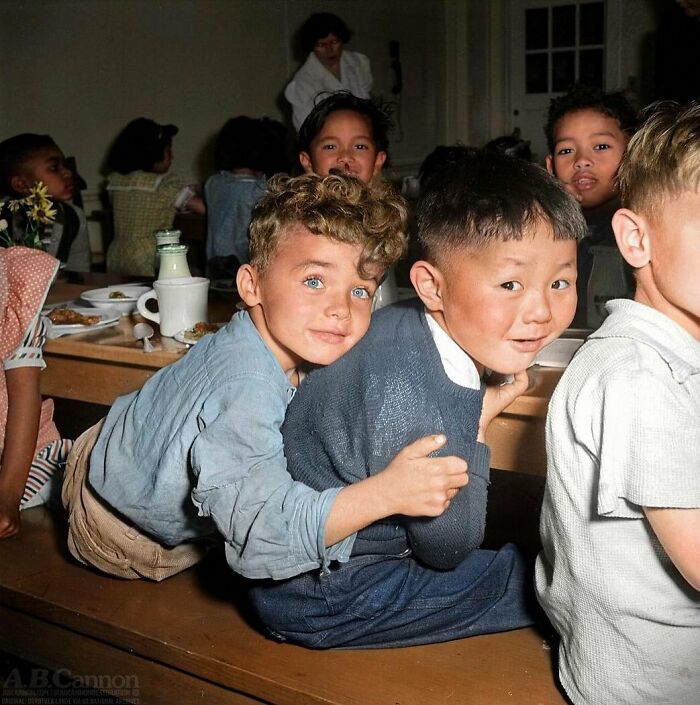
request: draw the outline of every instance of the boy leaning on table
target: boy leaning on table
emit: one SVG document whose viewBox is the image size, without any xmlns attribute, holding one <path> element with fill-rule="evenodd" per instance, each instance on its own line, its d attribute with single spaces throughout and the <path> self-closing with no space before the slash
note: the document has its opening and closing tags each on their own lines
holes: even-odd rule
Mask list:
<svg viewBox="0 0 700 705">
<path fill-rule="evenodd" d="M 405 249 L 405 202 L 381 182 L 368 186 L 351 177 L 306 175 L 291 179 L 282 175 L 273 180 L 255 211 L 250 231 L 251 263 L 239 268 L 237 289 L 247 306 L 216 334 L 203 338 L 182 360 L 159 371 L 138 391 L 117 399 L 106 418 L 79 438 L 67 466 L 62 498 L 69 514 L 69 549 L 76 559 L 119 577 L 163 579 L 199 561 L 217 530 L 224 538 L 228 563 L 239 573 L 249 578 L 283 578 L 348 558 L 354 532 L 375 520 L 393 514 L 436 515 L 444 511 L 453 493 L 468 481 L 462 459 L 428 457 L 446 442 L 441 436 L 426 436 L 400 451 L 383 472 L 354 487 L 317 492 L 293 480 L 287 472 L 280 428 L 304 364 L 328 365 L 349 350 L 368 330 L 372 297 L 385 269 L 398 259 Z"/>
<path fill-rule="evenodd" d="M 618 172 L 622 207 L 611 221 L 620 253 L 635 272 L 635 299 L 608 302 L 609 316 L 574 357 L 551 399 L 547 422 L 548 471 L 541 523 L 543 550 L 537 562 L 537 587 L 540 601 L 560 635 L 559 676 L 566 691 L 575 705 L 637 705 L 641 703 L 698 704 L 700 693 L 700 103 L 684 107 L 671 103 L 652 106 L 647 121 L 631 140 Z"/>
<path fill-rule="evenodd" d="M 457 492 L 448 509 L 437 518 L 391 517 L 357 533 L 348 563 L 281 581 L 256 581 L 248 586 L 253 605 L 273 636 L 316 648 L 403 646 L 435 642 L 524 627 L 534 622 L 531 568 L 512 544 L 495 551 L 481 549 L 486 513 L 490 454 L 483 437 L 490 418 L 506 405 L 493 409 L 493 392 L 513 398 L 528 385 L 526 371 L 536 354 L 570 324 L 576 305 L 576 246 L 586 224 L 574 199 L 544 169 L 516 158 L 465 148 L 455 152 L 423 185 L 415 216 L 424 257 L 411 266 L 411 280 L 420 299 L 414 304 L 397 304 L 375 312 L 368 334 L 336 364 L 310 373 L 289 408 L 283 431 L 290 474 L 320 491 L 334 486 L 350 486 L 374 475 L 403 445 L 433 429 L 449 439 L 442 451 L 467 459 L 470 482 Z M 485 388 L 488 370 L 516 376 L 515 384 Z"/>
</svg>

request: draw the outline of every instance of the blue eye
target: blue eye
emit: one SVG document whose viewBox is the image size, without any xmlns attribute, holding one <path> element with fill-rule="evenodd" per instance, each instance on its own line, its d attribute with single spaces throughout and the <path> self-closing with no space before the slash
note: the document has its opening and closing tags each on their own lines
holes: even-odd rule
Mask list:
<svg viewBox="0 0 700 705">
<path fill-rule="evenodd" d="M 352 296 L 358 298 L 362 299 L 366 299 L 370 298 L 369 292 L 366 288 L 362 287 L 356 287 L 352 289 Z"/>
<path fill-rule="evenodd" d="M 316 277 L 309 277 L 304 280 L 304 285 L 312 289 L 323 289 L 323 283 L 320 278 Z"/>
<path fill-rule="evenodd" d="M 563 279 L 559 279 L 552 283 L 552 289 L 559 290 L 563 290 L 567 289 L 571 285 L 569 281 Z"/>
<path fill-rule="evenodd" d="M 522 285 L 518 282 L 512 281 L 508 281 L 510 282 L 505 282 L 500 285 L 503 289 L 510 291 L 519 291 L 523 289 Z"/>
</svg>

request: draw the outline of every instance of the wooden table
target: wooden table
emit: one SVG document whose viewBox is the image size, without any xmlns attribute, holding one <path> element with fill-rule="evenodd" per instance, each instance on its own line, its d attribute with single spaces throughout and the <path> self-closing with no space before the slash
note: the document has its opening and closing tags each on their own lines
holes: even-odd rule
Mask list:
<svg viewBox="0 0 700 705">
<path fill-rule="evenodd" d="M 161 368 L 176 361 L 187 352 L 187 347 L 171 338 L 160 337 L 157 324 L 152 324 L 156 332 L 151 340 L 156 350 L 150 353 L 144 353 L 142 342 L 133 338 L 133 325 L 144 320 L 138 313 L 122 317 L 118 325 L 90 332 L 66 336 L 47 341 L 44 347 L 44 357 L 48 367 L 41 376 L 41 391 L 43 395 L 100 404 L 109 405 L 119 396 L 140 388 L 146 380 Z M 89 274 L 82 283 L 74 283 L 60 278 L 52 287 L 47 298 L 49 304 L 79 299 L 81 292 L 115 283 L 114 276 Z M 223 322 L 229 320 L 235 309 L 235 298 L 229 294 L 210 292 L 209 317 L 211 322 Z"/>
<path fill-rule="evenodd" d="M 158 351 L 144 354 L 141 342 L 133 339 L 132 326 L 143 319 L 137 314 L 123 317 L 116 327 L 47 341 L 43 353 L 48 366 L 40 378 L 43 395 L 108 405 L 117 397 L 140 388 L 158 369 L 175 361 L 186 353 L 187 347 L 173 340 L 156 335 L 152 340 Z M 491 467 L 539 475 L 545 475 L 544 424 L 549 399 L 561 375 L 561 370 L 535 367 L 529 371 L 531 388 L 513 403 L 492 423 L 486 436 L 492 451 Z M 53 286 L 47 300 L 52 303 L 75 299 L 85 290 L 108 285 L 107 275 L 92 275 L 81 284 L 60 280 Z M 210 296 L 210 322 L 220 322 L 228 320 L 236 308 L 232 295 L 212 292 Z"/>
</svg>

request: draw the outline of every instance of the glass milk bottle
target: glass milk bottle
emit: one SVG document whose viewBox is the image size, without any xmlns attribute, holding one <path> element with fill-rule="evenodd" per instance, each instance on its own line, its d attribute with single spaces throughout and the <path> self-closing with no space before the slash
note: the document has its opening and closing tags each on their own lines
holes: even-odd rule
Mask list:
<svg viewBox="0 0 700 705">
<path fill-rule="evenodd" d="M 176 229 L 161 229 L 154 232 L 157 247 L 170 244 L 180 244 L 181 231 Z"/>
<path fill-rule="evenodd" d="M 628 294 L 627 282 L 624 269 L 624 263 L 621 255 L 616 247 L 600 246 L 591 247 L 593 262 L 587 288 L 587 323 L 590 328 L 598 328 L 608 314 L 604 304 L 609 300 L 617 298 L 626 298 Z"/>
<path fill-rule="evenodd" d="M 159 263 L 158 280 L 176 278 L 191 277 L 187 259 L 188 245 L 171 244 L 158 247 Z"/>
</svg>

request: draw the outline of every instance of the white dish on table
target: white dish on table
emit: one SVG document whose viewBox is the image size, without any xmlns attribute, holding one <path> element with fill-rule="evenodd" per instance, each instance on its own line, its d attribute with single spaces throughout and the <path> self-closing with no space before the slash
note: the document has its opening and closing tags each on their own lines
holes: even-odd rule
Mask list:
<svg viewBox="0 0 700 705">
<path fill-rule="evenodd" d="M 55 324 L 51 322 L 47 315 L 52 309 L 52 307 L 45 308 L 42 312 L 46 318 L 47 332 L 47 337 L 51 339 L 67 335 L 90 332 L 96 330 L 107 328 L 118 324 L 121 316 L 121 312 L 115 309 L 99 309 L 75 306 L 69 306 L 70 309 L 85 316 L 98 316 L 100 320 L 94 324 L 89 325 L 76 323 L 68 324 Z"/>
<path fill-rule="evenodd" d="M 585 341 L 580 338 L 575 338 L 561 337 L 553 341 L 539 352 L 534 359 L 532 364 L 547 367 L 565 368 L 570 362 L 573 356 L 578 349 Z"/>
<path fill-rule="evenodd" d="M 217 331 L 209 331 L 205 333 L 199 337 L 192 337 L 189 335 L 192 329 L 187 329 L 178 332 L 173 336 L 174 340 L 186 345 L 190 346 L 195 344 L 203 338 L 208 335 L 215 333 Z M 211 324 L 213 325 L 217 325 L 219 328 L 226 324 Z"/>
<path fill-rule="evenodd" d="M 123 315 L 127 315 L 133 312 L 136 308 L 136 302 L 141 295 L 149 291 L 151 287 L 147 286 L 128 284 L 121 284 L 98 289 L 90 290 L 82 293 L 80 298 L 97 308 L 112 309 L 116 309 Z M 118 292 L 123 294 L 123 297 L 109 298 Z"/>
</svg>

